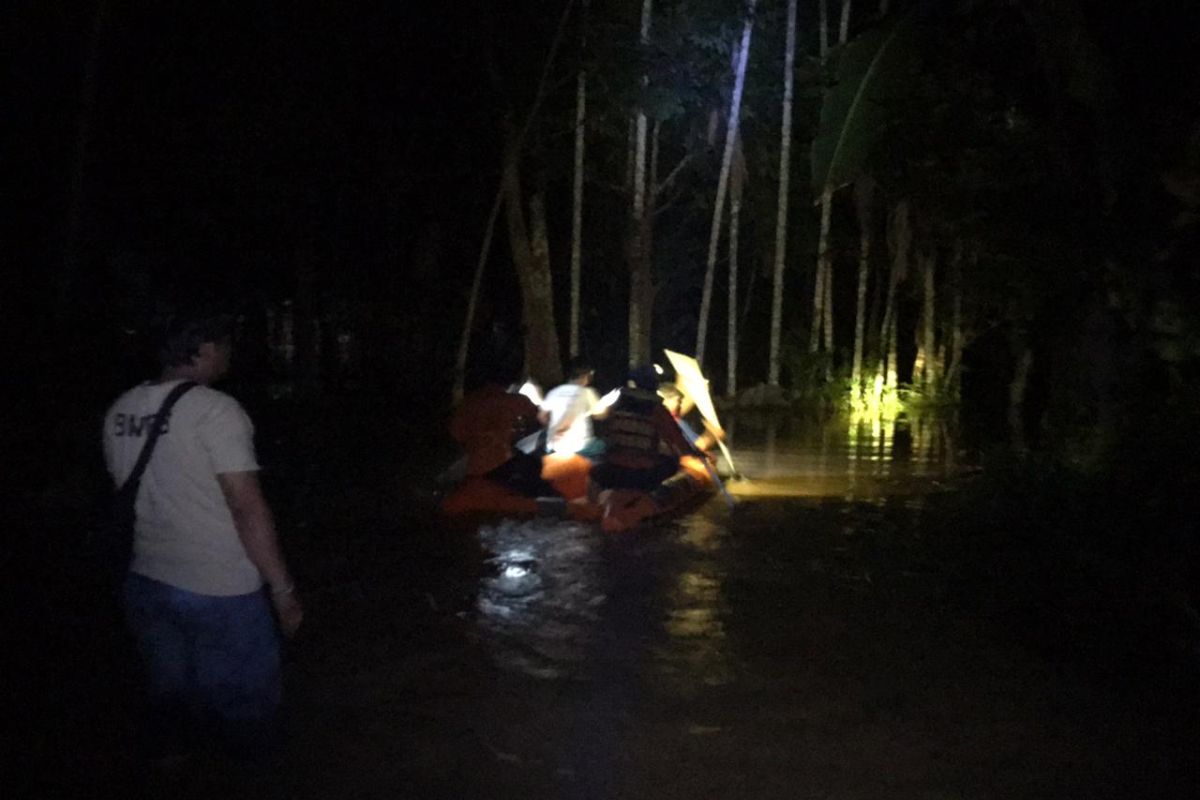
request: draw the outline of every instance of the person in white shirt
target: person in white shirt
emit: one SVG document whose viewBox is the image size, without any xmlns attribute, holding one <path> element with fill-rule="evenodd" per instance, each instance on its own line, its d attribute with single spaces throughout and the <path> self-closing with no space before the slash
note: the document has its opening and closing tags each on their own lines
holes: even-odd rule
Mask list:
<svg viewBox="0 0 1200 800">
<path fill-rule="evenodd" d="M 602 406 L 598 394 L 591 386 L 594 370 L 591 364 L 581 358 L 575 357 L 569 362 L 567 368 L 568 381 L 547 393 L 540 407 L 539 419 L 547 429 L 547 452 L 567 454 L 577 453 L 594 461 L 603 454 L 603 442 L 594 436 L 592 420 L 603 417 L 607 412 L 607 407 Z"/>
<path fill-rule="evenodd" d="M 107 468 L 118 487 L 129 477 L 165 396 L 184 380 L 198 384 L 182 395 L 169 414 L 140 483 L 135 503 L 133 555 L 124 587 L 125 614 L 146 670 L 150 698 L 144 734 L 148 757 L 155 761 L 168 761 L 187 755 L 214 731 L 227 749 L 239 756 L 266 755 L 276 741 L 277 715 L 281 697 L 279 631 L 291 636 L 302 622 L 303 610 L 279 543 L 273 517 L 260 488 L 251 420 L 235 398 L 209 387 L 228 372 L 234 319 L 202 307 L 172 314 L 163 321 L 159 335 L 160 376 L 122 393 L 105 414 L 102 441 Z"/>
</svg>

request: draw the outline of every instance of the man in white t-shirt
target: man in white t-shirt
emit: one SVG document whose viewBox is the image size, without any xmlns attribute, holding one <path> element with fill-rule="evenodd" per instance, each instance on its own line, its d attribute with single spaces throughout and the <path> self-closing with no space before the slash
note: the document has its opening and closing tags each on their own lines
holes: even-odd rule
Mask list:
<svg viewBox="0 0 1200 800">
<path fill-rule="evenodd" d="M 600 407 L 600 399 L 596 391 L 590 386 L 594 373 L 592 366 L 581 358 L 574 358 L 568 363 L 567 372 L 568 382 L 556 387 L 547 393 L 540 407 L 539 419 L 547 428 L 547 451 L 567 454 L 576 453 L 589 458 L 596 458 L 604 452 L 602 442 L 593 435 L 592 418 L 602 418 L 608 409 Z"/>
<path fill-rule="evenodd" d="M 260 488 L 251 421 L 236 399 L 209 387 L 227 372 L 231 353 L 232 317 L 203 311 L 171 315 L 160 330 L 160 377 L 124 392 L 104 415 L 103 444 L 106 465 L 117 487 L 130 475 L 165 396 L 183 380 L 198 383 L 180 397 L 171 411 L 139 485 L 132 560 L 124 589 L 126 616 L 146 668 L 150 701 L 145 735 L 148 754 L 155 759 L 171 759 L 191 752 L 204 732 L 216 730 L 225 746 L 236 755 L 255 756 L 274 746 L 281 691 L 278 629 L 291 636 L 304 614 L 280 546 L 271 513 Z"/>
</svg>

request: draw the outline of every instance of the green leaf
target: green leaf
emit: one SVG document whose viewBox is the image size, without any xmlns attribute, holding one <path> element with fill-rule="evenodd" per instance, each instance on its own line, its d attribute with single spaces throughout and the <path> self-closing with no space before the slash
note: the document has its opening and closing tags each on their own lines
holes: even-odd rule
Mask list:
<svg viewBox="0 0 1200 800">
<path fill-rule="evenodd" d="M 812 144 L 811 161 L 813 188 L 818 195 L 827 190 L 834 191 L 854 181 L 861 172 L 872 150 L 886 129 L 894 102 L 901 99 L 910 86 L 916 59 L 916 31 L 912 23 L 903 21 L 868 31 L 848 43 L 840 52 L 837 68 L 837 82 L 825 93 L 817 134 Z"/>
</svg>

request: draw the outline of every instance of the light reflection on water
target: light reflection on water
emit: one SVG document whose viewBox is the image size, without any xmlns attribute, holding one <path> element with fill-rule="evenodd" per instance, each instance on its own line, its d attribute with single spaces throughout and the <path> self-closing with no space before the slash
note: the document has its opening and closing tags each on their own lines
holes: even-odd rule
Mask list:
<svg viewBox="0 0 1200 800">
<path fill-rule="evenodd" d="M 744 528 L 763 523 L 761 514 L 732 513 L 717 498 L 687 517 L 615 536 L 601 532 L 597 526 L 553 521 L 506 522 L 480 528 L 481 542 L 491 555 L 489 575 L 480 581 L 474 623 L 496 666 L 525 676 L 545 680 L 590 680 L 604 683 L 632 677 L 657 680 L 681 694 L 732 681 L 740 667 L 730 642 L 730 610 L 727 588 L 738 539 L 752 532 Z M 874 506 L 898 495 L 909 496 L 902 504 L 917 512 L 922 493 L 956 471 L 959 461 L 951 426 L 921 421 L 883 425 L 841 423 L 812 429 L 775 419 L 729 420 L 729 441 L 739 470 L 750 479 L 729 483 L 743 505 L 779 504 L 770 498 L 807 497 L 852 502 L 840 509 L 838 524 L 850 529 L 871 523 Z M 766 562 L 736 566 L 741 583 L 771 580 L 776 571 Z M 770 513 L 792 514 L 782 505 Z"/>
<path fill-rule="evenodd" d="M 954 425 L 946 421 L 922 417 L 892 421 L 835 419 L 820 425 L 807 425 L 785 417 L 766 415 L 748 415 L 728 419 L 728 442 L 735 456 L 737 470 L 749 480 L 731 482 L 729 490 L 739 497 L 823 496 L 863 499 L 921 489 L 956 472 L 961 468 Z"/>
</svg>

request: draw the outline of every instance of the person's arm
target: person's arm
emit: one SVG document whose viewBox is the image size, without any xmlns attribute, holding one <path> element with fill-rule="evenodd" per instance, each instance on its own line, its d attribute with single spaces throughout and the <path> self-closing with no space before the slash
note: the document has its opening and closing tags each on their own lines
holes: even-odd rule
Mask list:
<svg viewBox="0 0 1200 800">
<path fill-rule="evenodd" d="M 588 412 L 593 419 L 602 419 L 606 418 L 615 400 L 615 396 L 609 399 L 610 395 L 606 395 L 605 398 L 601 398 L 597 392 L 590 387 L 587 387 L 589 406 Z"/>
<path fill-rule="evenodd" d="M 256 471 L 218 473 L 217 478 L 231 512 L 237 532 L 249 558 L 269 586 L 272 603 L 278 615 L 280 626 L 285 635 L 292 636 L 303 620 L 303 610 L 293 581 L 282 553 L 272 514 L 262 492 Z"/>
</svg>

